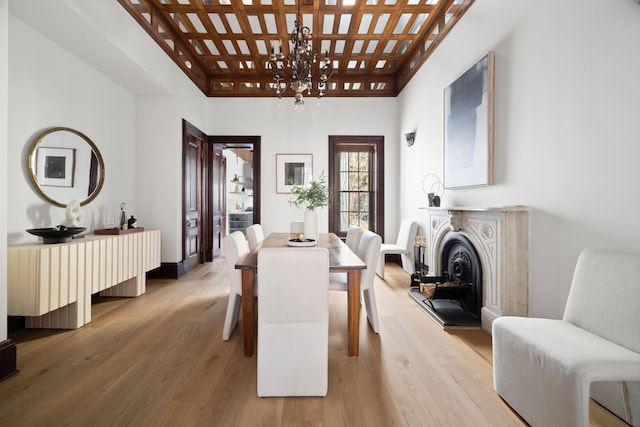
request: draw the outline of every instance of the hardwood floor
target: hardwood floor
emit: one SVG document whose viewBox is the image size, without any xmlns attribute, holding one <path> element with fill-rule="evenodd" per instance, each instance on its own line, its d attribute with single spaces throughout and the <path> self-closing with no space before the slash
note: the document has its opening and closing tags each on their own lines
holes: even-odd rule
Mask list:
<svg viewBox="0 0 640 427">
<path fill-rule="evenodd" d="M 376 279 L 376 291 L 381 327 L 379 336 L 369 329 L 364 310 L 361 317 L 360 358 L 347 357 L 347 302 L 345 293 L 334 292 L 330 295 L 329 390 L 326 398 L 258 398 L 256 392 L 256 357 L 244 358 L 239 323 L 229 342 L 222 341 L 222 329 L 227 301 L 228 287 L 223 260 L 217 259 L 190 272 L 178 280 L 149 280 L 146 295 L 132 299 L 96 298 L 92 307 L 93 320 L 81 329 L 70 331 L 25 330 L 11 337 L 17 344 L 19 374 L 0 383 L 0 425 L 13 426 L 409 426 L 520 426 L 525 425 L 493 391 L 490 336 L 479 329 L 444 332 L 407 296 L 408 277 L 397 265 L 387 264 L 387 282 Z M 594 405 L 591 426 L 626 425 Z"/>
</svg>

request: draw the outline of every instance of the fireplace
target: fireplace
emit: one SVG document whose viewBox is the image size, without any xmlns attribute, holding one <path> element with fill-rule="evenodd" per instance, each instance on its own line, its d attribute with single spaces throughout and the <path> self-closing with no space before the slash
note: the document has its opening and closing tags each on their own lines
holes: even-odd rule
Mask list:
<svg viewBox="0 0 640 427">
<path fill-rule="evenodd" d="M 427 208 L 428 218 L 426 229 L 426 261 L 430 269 L 430 275 L 437 283 L 453 282 L 471 285 L 463 299 L 435 299 L 424 303 L 432 310 L 424 309 L 431 315 L 430 310 L 449 314 L 450 319 L 440 320 L 434 319 L 443 327 L 480 326 L 490 333 L 493 319 L 505 315 L 527 316 L 529 292 L 529 249 L 530 213 L 527 207 L 515 206 L 496 208 L 457 208 L 434 207 Z M 412 290 L 409 294 L 415 299 L 425 300 Z"/>
<path fill-rule="evenodd" d="M 482 293 L 482 268 L 478 254 L 470 240 L 461 233 L 457 232 L 448 234 L 442 245 L 440 257 L 440 268 L 441 276 L 425 275 L 417 273 L 412 276 L 412 287 L 410 295 L 438 324 L 445 329 L 459 327 L 479 327 L 481 323 Z M 416 272 L 422 272 L 426 270 L 423 259 L 416 257 Z"/>
</svg>

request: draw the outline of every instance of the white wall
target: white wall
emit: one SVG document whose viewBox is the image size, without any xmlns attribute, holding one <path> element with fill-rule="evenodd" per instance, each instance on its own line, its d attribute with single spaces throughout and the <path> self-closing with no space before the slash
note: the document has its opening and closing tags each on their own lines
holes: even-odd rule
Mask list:
<svg viewBox="0 0 640 427">
<path fill-rule="evenodd" d="M 290 220 L 303 220 L 304 210 L 288 205 L 289 195 L 276 193 L 276 154 L 313 154 L 313 178 L 317 178 L 323 171 L 328 174 L 328 135 L 382 135 L 385 139 L 385 199 L 385 235 L 388 240 L 395 240 L 397 233 L 397 191 L 398 181 L 394 166 L 397 161 L 397 147 L 400 141 L 395 122 L 396 114 L 396 98 L 323 98 L 319 105 L 315 98 L 306 99 L 304 111 L 294 112 L 292 98 L 285 98 L 281 104 L 275 98 L 242 99 L 212 98 L 208 100 L 207 127 L 204 131 L 209 135 L 260 135 L 261 141 L 261 222 L 266 233 L 290 229 Z M 320 232 L 328 231 L 328 209 L 322 207 L 319 211 Z"/>
<path fill-rule="evenodd" d="M 140 226 L 162 230 L 162 262 L 178 262 L 181 258 L 182 203 L 181 198 L 181 139 L 183 118 L 204 129 L 204 96 L 117 2 L 90 3 L 73 0 L 21 0 L 10 4 L 10 89 L 9 136 L 13 143 L 8 154 L 12 160 L 8 175 L 17 177 L 9 195 L 9 243 L 34 240 L 24 229 L 57 225 L 64 216 L 64 209 L 50 206 L 33 191 L 27 179 L 26 158 L 29 145 L 41 130 L 54 126 L 67 126 L 83 132 L 96 144 L 104 159 L 106 169 L 104 186 L 99 196 L 85 208 L 86 225 L 90 230 L 101 227 L 103 215 L 118 215 L 120 202 L 127 203 L 127 215 L 134 214 Z"/>
<path fill-rule="evenodd" d="M 443 206 L 480 206 L 525 205 L 532 207 L 530 315 L 561 317 L 578 253 L 584 248 L 616 249 L 639 253 L 640 223 L 635 218 L 640 207 L 637 188 L 640 177 L 637 159 L 640 155 L 640 121 L 638 115 L 640 52 L 640 5 L 630 0 L 612 0 L 604 7 L 600 0 L 517 2 L 509 0 L 486 0 L 475 3 L 401 94 L 399 98 L 399 125 L 402 132 L 418 129 L 414 147 L 403 147 L 400 153 L 401 215 L 418 219 L 427 228 L 425 213 L 417 208 L 426 204 L 419 184 L 427 171 L 443 175 L 443 89 L 490 50 L 495 51 L 495 186 L 450 190 L 444 193 Z"/>
<path fill-rule="evenodd" d="M 118 216 L 120 202 L 126 202 L 128 212 L 137 213 L 134 170 L 136 162 L 135 141 L 135 99 L 132 94 L 78 58 L 54 43 L 15 17 L 9 16 L 9 45 L 9 122 L 8 173 L 12 178 L 8 193 L 8 240 L 9 244 L 38 239 L 24 232 L 28 228 L 56 226 L 64 217 L 64 209 L 53 206 L 38 195 L 28 179 L 27 157 L 30 146 L 41 131 L 56 126 L 66 126 L 82 132 L 93 141 L 100 151 L 106 166 L 104 187 L 94 201 L 83 208 L 85 213 L 85 226 L 91 229 L 101 228 L 103 214 Z"/>
</svg>

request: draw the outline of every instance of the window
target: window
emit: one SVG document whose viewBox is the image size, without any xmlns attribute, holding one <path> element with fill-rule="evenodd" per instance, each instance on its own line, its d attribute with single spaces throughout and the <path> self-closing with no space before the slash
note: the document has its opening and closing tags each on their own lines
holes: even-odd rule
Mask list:
<svg viewBox="0 0 640 427">
<path fill-rule="evenodd" d="M 383 166 L 384 162 L 383 147 L 384 138 L 380 136 L 329 136 L 329 187 L 333 202 L 329 208 L 329 230 L 344 238 L 349 227 L 353 225 L 375 232 L 383 237 L 384 211 L 384 184 Z"/>
</svg>

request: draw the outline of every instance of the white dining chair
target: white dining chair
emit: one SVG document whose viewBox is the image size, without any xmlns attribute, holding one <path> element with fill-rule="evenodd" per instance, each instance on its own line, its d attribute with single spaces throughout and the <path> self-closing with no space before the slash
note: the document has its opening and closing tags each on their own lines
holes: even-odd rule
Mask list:
<svg viewBox="0 0 640 427">
<path fill-rule="evenodd" d="M 385 243 L 381 245 L 376 272 L 383 280 L 384 278 L 385 256 L 388 254 L 397 254 L 401 255 L 402 264 L 403 268 L 407 273 L 412 274 L 415 272 L 413 249 L 413 238 L 417 235 L 418 223 L 410 220 L 402 220 L 396 243 Z"/>
<path fill-rule="evenodd" d="M 228 302 L 223 330 L 223 340 L 228 341 L 236 325 L 240 309 L 242 298 L 242 291 L 241 270 L 234 268 L 237 261 L 250 252 L 248 243 L 244 235 L 241 231 L 236 231 L 224 237 L 223 244 L 223 248 L 226 260 L 227 270 L 230 288 Z"/>
<path fill-rule="evenodd" d="M 328 387 L 328 326 L 329 308 L 328 304 L 329 254 L 327 248 L 261 248 L 258 254 L 258 278 L 260 285 L 258 292 L 257 396 L 326 396 Z"/>
<path fill-rule="evenodd" d="M 356 226 L 350 226 L 347 231 L 346 236 L 345 242 L 348 247 L 353 251 L 357 251 L 362 235 L 365 231 L 361 228 Z"/>
<path fill-rule="evenodd" d="M 262 226 L 259 224 L 253 224 L 246 229 L 246 234 L 250 250 L 255 249 L 264 239 L 264 232 Z"/>
<path fill-rule="evenodd" d="M 376 301 L 374 288 L 376 265 L 378 261 L 381 242 L 381 237 L 370 231 L 365 231 L 362 235 L 356 254 L 366 264 L 366 268 L 361 271 L 360 280 L 360 288 L 365 305 L 368 320 L 371 327 L 375 333 L 379 333 L 379 325 Z M 335 291 L 348 291 L 347 275 L 343 273 L 330 273 L 329 289 Z"/>
</svg>

